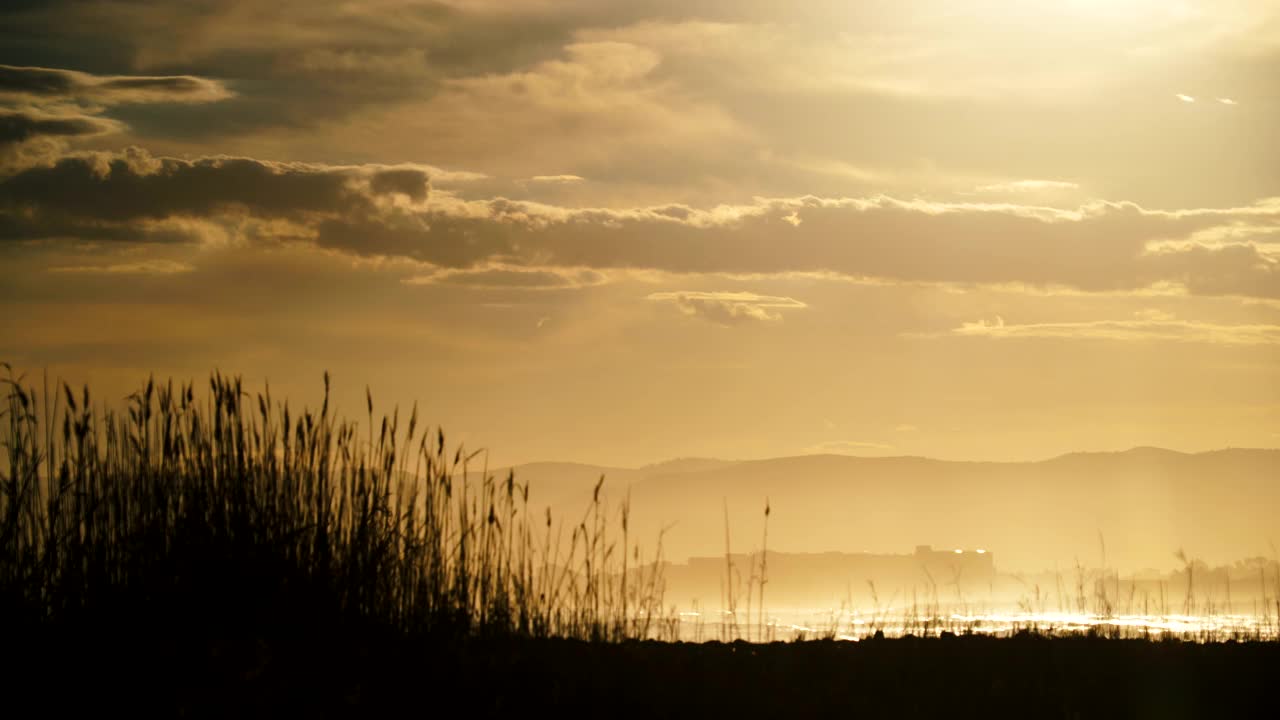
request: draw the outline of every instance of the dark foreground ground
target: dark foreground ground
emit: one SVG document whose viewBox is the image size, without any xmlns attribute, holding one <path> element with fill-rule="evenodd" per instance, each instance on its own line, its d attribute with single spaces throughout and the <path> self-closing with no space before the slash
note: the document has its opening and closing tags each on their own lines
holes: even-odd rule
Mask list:
<svg viewBox="0 0 1280 720">
<path fill-rule="evenodd" d="M 612 645 L 542 640 L 411 641 L 356 628 L 323 632 L 273 631 L 248 637 L 224 630 L 196 638 L 185 632 L 138 633 L 127 626 L 10 635 L 6 655 L 17 662 L 1 682 L 6 707 L 29 707 L 56 718 L 80 710 L 102 718 L 115 709 L 137 716 L 328 718 L 385 716 L 540 717 L 539 710 L 555 710 L 557 716 L 724 717 L 862 716 L 867 717 L 1128 717 L 1145 718 L 1280 717 L 1280 643 L 1208 644 L 1027 636 L 1004 639 L 982 637 L 912 638 L 850 642 L 666 644 L 651 642 Z"/>
</svg>

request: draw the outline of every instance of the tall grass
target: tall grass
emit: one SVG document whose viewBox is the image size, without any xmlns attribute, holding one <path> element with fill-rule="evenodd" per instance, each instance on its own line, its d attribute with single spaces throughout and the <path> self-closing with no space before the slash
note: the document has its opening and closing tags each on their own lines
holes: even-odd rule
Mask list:
<svg viewBox="0 0 1280 720">
<path fill-rule="evenodd" d="M 321 408 L 295 411 L 269 394 L 245 392 L 240 379 L 214 374 L 204 394 L 188 384 L 146 382 L 118 412 L 94 402 L 88 389 L 30 387 L 6 365 L 0 412 L 0 608 L 5 618 L 25 623 L 55 623 L 116 611 L 230 613 L 261 621 L 304 618 L 368 622 L 405 632 L 486 635 L 559 636 L 611 641 L 654 635 L 673 625 L 663 620 L 661 563 L 628 546 L 628 508 L 608 509 L 597 486 L 593 501 L 564 539 L 564 525 L 546 514 L 532 516 L 529 489 L 510 474 L 501 479 L 471 472 L 480 454 L 448 446 L 444 432 L 420 426 L 416 406 L 403 422 L 398 410 L 377 419 L 368 394 L 366 425 L 338 417 L 330 407 L 328 374 Z"/>
</svg>

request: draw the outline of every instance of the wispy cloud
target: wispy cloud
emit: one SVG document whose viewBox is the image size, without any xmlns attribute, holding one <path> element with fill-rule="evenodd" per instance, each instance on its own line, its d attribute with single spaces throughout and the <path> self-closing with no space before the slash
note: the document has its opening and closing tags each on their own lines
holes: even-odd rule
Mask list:
<svg viewBox="0 0 1280 720">
<path fill-rule="evenodd" d="M 529 179 L 533 182 L 544 184 L 569 184 L 581 182 L 585 179 L 581 176 L 569 174 L 561 174 L 557 175 L 536 175 Z"/>
<path fill-rule="evenodd" d="M 760 295 L 749 292 L 718 292 L 679 291 L 654 293 L 647 296 L 646 300 L 672 303 L 685 315 L 702 317 L 722 325 L 731 325 L 754 321 L 761 322 L 779 322 L 782 318 L 779 309 L 801 309 L 807 307 L 806 303 L 787 297 Z"/>
<path fill-rule="evenodd" d="M 1280 344 L 1280 325 L 1258 324 L 1229 325 L 1176 319 L 1172 314 L 1155 309 L 1138 312 L 1136 319 L 1024 324 L 1007 324 L 1002 316 L 996 316 L 994 321 L 982 320 L 967 322 L 943 335 L 997 339 L 1033 338 L 1070 340 L 1155 341 L 1233 345 L 1267 345 Z"/>
<path fill-rule="evenodd" d="M 80 114 L 52 114 L 33 111 L 13 111 L 0 109 L 0 144 L 19 143 L 41 136 L 64 138 L 93 136 L 117 132 L 123 129 L 123 124 L 108 119 Z"/>
<path fill-rule="evenodd" d="M 223 83 L 215 80 L 187 75 L 173 76 L 102 76 L 71 70 L 51 68 L 0 65 L 0 97 L 13 97 L 42 100 L 55 99 L 75 99 L 109 105 L 131 103 L 202 103 L 223 100 L 234 95 Z"/>
<path fill-rule="evenodd" d="M 190 264 L 168 260 L 148 260 L 132 263 L 125 263 L 102 265 L 58 266 L 49 268 L 50 272 L 77 274 L 141 275 L 168 275 L 192 272 L 195 268 Z"/>
<path fill-rule="evenodd" d="M 1079 185 L 1073 182 L 1050 180 L 1025 179 L 984 185 L 975 188 L 976 192 L 995 193 L 1020 193 L 1063 190 L 1074 190 L 1079 189 Z"/>
<path fill-rule="evenodd" d="M 1174 96 L 1182 102 L 1188 103 L 1192 103 L 1196 102 L 1196 98 L 1188 95 L 1179 93 Z"/>
<path fill-rule="evenodd" d="M 444 285 L 489 290 L 542 290 L 575 289 L 596 286 L 609 282 L 609 276 L 605 273 L 591 268 L 531 267 L 500 264 L 492 264 L 471 268 L 442 268 L 430 273 L 416 275 L 403 279 L 402 283 L 408 285 Z"/>
<path fill-rule="evenodd" d="M 1226 98 L 1217 98 L 1218 102 L 1225 105 L 1237 105 L 1238 103 L 1234 99 Z"/>
<path fill-rule="evenodd" d="M 882 454 L 895 451 L 897 449 L 895 445 L 885 443 L 847 440 L 838 440 L 834 441 L 825 441 L 805 448 L 805 454 Z"/>
</svg>

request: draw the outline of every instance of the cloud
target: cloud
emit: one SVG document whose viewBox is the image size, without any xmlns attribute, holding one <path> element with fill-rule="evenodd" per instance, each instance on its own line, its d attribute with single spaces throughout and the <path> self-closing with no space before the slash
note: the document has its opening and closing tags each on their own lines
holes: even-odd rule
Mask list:
<svg viewBox="0 0 1280 720">
<path fill-rule="evenodd" d="M 556 184 L 565 184 L 582 182 L 585 179 L 577 175 L 565 174 L 559 175 L 541 175 L 533 176 L 530 180 L 535 183 Z"/>
<path fill-rule="evenodd" d="M 1079 189 L 1079 185 L 1073 182 L 1049 180 L 1019 180 L 1006 182 L 983 185 L 974 189 L 978 192 L 995 193 L 1020 193 Z"/>
<path fill-rule="evenodd" d="M 577 289 L 601 285 L 609 282 L 608 274 L 589 268 L 528 267 L 497 264 L 473 268 L 440 268 L 428 274 L 414 275 L 401 281 L 408 285 L 446 285 L 481 290 L 550 290 Z"/>
<path fill-rule="evenodd" d="M 1280 259 L 1264 251 L 1261 243 L 1247 242 L 1209 246 L 1194 243 L 1178 247 L 1167 247 L 1145 252 L 1139 259 L 1140 264 L 1156 275 L 1180 283 L 1192 294 L 1213 296 L 1234 295 L 1251 297 L 1280 298 Z"/>
<path fill-rule="evenodd" d="M 78 266 L 57 266 L 49 268 L 50 272 L 72 274 L 141 275 L 169 275 L 193 272 L 195 268 L 189 264 L 170 260 L 149 260 L 131 263 L 122 263 L 106 265 Z"/>
<path fill-rule="evenodd" d="M 40 101 L 69 99 L 105 105 L 114 105 L 130 103 L 206 103 L 227 99 L 234 94 L 219 81 L 187 75 L 167 76 L 102 76 L 65 69 L 0 65 L 0 98 Z"/>
<path fill-rule="evenodd" d="M 305 0 L 280 0 L 270 3 L 50 3 L 13 10 L 3 7 L 6 56 L 104 74 L 50 75 L 31 67 L 14 83 L 28 92 L 82 91 L 95 96 L 94 102 L 132 101 L 148 94 L 183 95 L 183 105 L 146 113 L 130 112 L 131 127 L 189 141 L 288 130 L 287 140 L 313 141 L 299 131 L 342 126 L 341 120 L 426 101 L 438 93 L 446 79 L 507 73 L 560 55 L 579 25 L 618 13 L 584 4 L 546 6 L 513 2 L 492 11 L 451 2 L 405 0 L 320 6 Z M 377 140 L 402 145 L 403 134 L 361 132 L 362 146 Z M 121 78 L 104 72 L 121 67 L 137 68 L 159 77 Z M 190 103 L 233 92 L 233 96 L 215 106 L 195 108 Z M 174 68 L 191 75 L 168 76 Z"/>
<path fill-rule="evenodd" d="M 1134 342 L 1153 341 L 1231 345 L 1269 345 L 1280 344 L 1280 325 L 1254 324 L 1228 325 L 1194 321 L 1178 320 L 1167 314 L 1157 311 L 1144 314 L 1137 319 L 1023 324 L 1007 324 L 999 315 L 992 323 L 985 320 L 964 323 L 948 333 L 953 336 L 1001 339 L 1038 338 L 1073 340 L 1097 340 Z"/>
<path fill-rule="evenodd" d="M 688 148 L 690 152 L 724 152 L 726 147 L 745 142 L 750 133 L 719 105 L 708 101 L 697 90 L 661 76 L 663 56 L 653 49 L 637 43 L 604 40 L 566 43 L 557 56 L 510 72 L 444 78 L 433 97 L 389 111 L 383 122 L 433 138 L 445 138 L 449 141 L 432 143 L 436 158 L 502 166 L 512 176 L 532 176 L 534 185 L 575 185 L 584 174 L 595 179 L 625 174 L 634 176 L 687 169 L 688 155 L 671 156 L 673 148 Z M 583 175 L 545 174 L 535 171 L 550 158 L 560 158 L 557 166 L 583 168 Z"/>
<path fill-rule="evenodd" d="M 7 219 L 11 236 L 21 229 L 27 237 L 50 237 L 41 228 L 56 228 L 61 235 L 69 222 L 81 221 L 86 236 L 107 225 L 184 216 L 213 218 L 224 212 L 248 213 L 259 218 L 308 218 L 332 215 L 351 217 L 375 212 L 379 191 L 398 191 L 425 200 L 427 177 L 424 170 L 387 171 L 380 167 L 365 168 L 262 161 L 240 157 L 213 156 L 191 160 L 153 156 L 137 147 L 121 153 L 82 153 L 65 156 L 51 166 L 28 168 L 0 181 L 0 238 Z"/>
<path fill-rule="evenodd" d="M 1195 97 L 1180 93 L 1175 95 L 1176 98 L 1185 103 L 1195 103 L 1196 99 Z"/>
<path fill-rule="evenodd" d="M 957 203 L 880 196 L 758 198 L 750 203 L 701 207 L 679 204 L 627 207 L 570 207 L 504 198 L 464 199 L 451 190 L 433 191 L 429 166 L 349 166 L 277 162 L 219 155 L 178 160 L 133 149 L 119 153 L 73 153 L 0 179 L 0 239 L 119 239 L 170 241 L 174 235 L 147 236 L 161 220 L 204 232 L 216 227 L 232 243 L 271 240 L 282 227 L 289 238 L 360 258 L 395 257 L 442 268 L 473 271 L 471 280 L 505 284 L 500 277 L 538 267 L 754 277 L 828 277 L 883 282 L 1024 287 L 1110 293 L 1182 288 L 1192 294 L 1280 298 L 1280 260 L 1253 241 L 1218 245 L 1170 242 L 1247 226 L 1260 233 L 1280 231 L 1280 200 L 1265 200 L 1239 207 L 1151 210 L 1130 202 L 1090 201 L 1070 210 L 1020 203 Z"/>
<path fill-rule="evenodd" d="M 119 131 L 122 126 L 118 123 L 107 119 L 84 115 L 56 115 L 23 111 L 13 111 L 0 109 L 0 145 L 24 142 L 42 136 L 62 138 L 95 136 Z"/>
<path fill-rule="evenodd" d="M 1237 101 L 1229 98 L 1217 98 L 1217 102 L 1226 105 L 1238 105 Z"/>
<path fill-rule="evenodd" d="M 1195 13 L 1144 6 L 1152 22 L 1119 22 L 1123 13 L 1042 3 L 1013 18 L 989 3 L 960 19 L 933 0 L 904 14 L 821 1 L 795 13 L 771 3 L 644 2 L 403 2 L 317 4 L 283 0 L 268 7 L 259 3 L 59 3 L 8 15 L 7 57 L 92 71 L 113 94 L 149 82 L 173 96 L 172 78 L 206 79 L 238 94 L 216 105 L 129 109 L 123 116 L 141 137 L 163 140 L 171 153 L 223 152 L 285 158 L 401 160 L 406 153 L 522 178 L 567 169 L 592 179 L 574 198 L 623 197 L 614 184 L 622 179 L 647 193 L 643 200 L 716 201 L 711 192 L 732 185 L 732 196 L 860 193 L 865 185 L 906 195 L 921 190 L 910 168 L 936 165 L 931 187 L 972 187 L 972 180 L 937 179 L 961 167 L 989 178 L 1048 169 L 1131 194 L 1126 178 L 1145 178 L 1135 195 L 1164 201 L 1177 195 L 1141 192 L 1155 184 L 1195 187 L 1188 173 L 1153 173 L 1121 160 L 1125 146 L 1144 156 L 1175 141 L 1172 127 L 1155 127 L 1159 109 L 1120 88 L 1148 87 L 1168 98 L 1176 89 L 1206 87 L 1197 74 L 1168 79 L 1159 66 L 1128 59 L 1131 49 L 1170 54 L 1197 44 L 1241 52 L 1271 38 L 1252 10 L 1195 0 Z M 788 170 L 759 157 L 768 150 L 780 157 L 821 158 L 830 166 Z M 1239 188 L 1264 174 L 1254 171 L 1216 185 L 1215 197 L 1253 197 Z M 66 75 L 22 79 L 21 87 L 68 89 Z M 1231 77 L 1221 53 L 1202 52 L 1204 71 Z M 1139 101 L 1149 106 L 1122 128 L 1107 120 L 1106 105 L 1129 117 Z M 115 88 L 109 72 L 128 66 L 146 74 Z M 1188 169 L 1194 152 L 1161 155 L 1160 163 Z M 992 34 L 992 19 L 1017 23 L 1018 32 Z"/>
<path fill-rule="evenodd" d="M 53 113 L 36 110 L 12 110 L 0 109 L 0 172 L 10 172 L 55 161 L 68 148 L 68 141 L 99 136 L 119 132 L 124 128 L 122 124 L 112 120 L 83 114 L 62 112 Z"/>
<path fill-rule="evenodd" d="M 527 212 L 499 201 L 487 204 L 488 218 L 446 213 L 393 218 L 366 229 L 359 246 L 320 227 L 320 240 L 359 254 L 398 254 L 451 264 L 469 265 L 492 256 L 521 256 L 571 266 L 659 269 L 677 273 L 716 273 L 749 275 L 824 273 L 885 277 L 904 281 L 1023 282 L 1034 284 L 1067 284 L 1092 290 L 1143 288 L 1172 278 L 1203 294 L 1274 294 L 1275 275 L 1252 248 L 1203 249 L 1132 258 L 1119 255 L 1127 240 L 1120 227 L 1109 233 L 1105 222 L 1082 222 L 1080 228 L 1053 229 L 1007 217 L 970 222 L 908 211 L 833 211 L 825 214 L 825 223 L 810 222 L 810 232 L 789 237 L 791 256 L 781 256 L 772 249 L 783 240 L 773 228 L 795 224 L 797 212 L 750 215 L 738 221 L 720 221 L 699 212 L 673 221 L 661 209 L 652 217 L 647 210 L 591 213 L 565 210 L 566 217 Z M 1095 258 L 1065 257 L 1071 237 L 1093 225 L 1110 245 Z M 902 246 L 901 253 L 880 251 L 880 237 L 891 238 Z M 1004 234 L 1022 226 L 1023 248 L 1005 249 L 1016 238 Z M 1040 268 L 1039 261 L 1065 260 L 1054 268 Z M 932 259 L 913 254 L 927 249 L 939 251 Z M 981 225 L 989 225 L 990 236 L 975 235 Z M 983 265 L 986 257 L 998 258 L 999 265 Z M 1112 259 L 1114 277 L 1103 266 Z"/>
<path fill-rule="evenodd" d="M 1149 243 L 1237 222 L 1275 225 L 1280 218 L 1280 206 L 1266 203 L 1239 208 L 1152 212 L 1132 203 L 1089 202 L 1073 211 L 1015 204 L 945 203 L 877 197 L 863 198 L 762 198 L 751 204 L 697 208 L 680 205 L 627 208 L 569 208 L 500 198 L 465 202 L 443 198 L 420 213 L 374 218 L 335 218 L 317 228 L 320 245 L 356 253 L 402 255 L 435 264 L 466 267 L 498 258 L 520 258 L 523 264 L 739 275 L 827 272 L 837 276 L 882 278 L 902 282 L 989 284 L 1012 283 L 1043 287 L 1066 286 L 1093 292 L 1135 291 L 1173 282 L 1199 294 L 1280 296 L 1280 273 L 1254 249 L 1217 248 L 1153 254 L 1145 251 Z"/>
<path fill-rule="evenodd" d="M 703 318 L 724 326 L 740 324 L 747 322 L 779 322 L 782 318 L 780 309 L 802 309 L 808 307 L 804 302 L 788 297 L 769 296 L 746 292 L 720 292 L 676 291 L 649 294 L 646 299 L 651 301 L 672 303 L 684 314 Z"/>
<path fill-rule="evenodd" d="M 1083 290 L 1078 287 L 1050 284 L 1036 285 L 1019 282 L 985 283 L 975 284 L 939 283 L 935 285 L 948 293 L 961 294 L 977 291 L 1012 294 L 1046 298 L 1057 297 L 1116 297 L 1120 298 L 1141 297 L 1147 298 L 1162 297 L 1186 297 L 1189 293 L 1184 284 L 1167 281 L 1158 281 L 1145 286 L 1110 290 Z"/>
<path fill-rule="evenodd" d="M 370 180 L 370 189 L 377 194 L 385 194 L 398 193 L 416 202 L 421 202 L 426 200 L 429 188 L 428 178 L 423 170 L 398 168 L 400 169 L 381 170 L 374 172 Z"/>
<path fill-rule="evenodd" d="M 10 172 L 53 164 L 69 148 L 72 141 L 126 131 L 126 123 L 100 116 L 108 106 L 149 103 L 207 103 L 232 97 L 232 93 L 219 82 L 191 76 L 99 76 L 77 71 L 49 68 L 0 65 L 0 171 Z"/>
<path fill-rule="evenodd" d="M 879 454 L 897 451 L 896 446 L 885 443 L 845 440 L 836 441 L 825 441 L 805 448 L 804 453 L 809 454 L 865 454 L 869 452 Z"/>
</svg>

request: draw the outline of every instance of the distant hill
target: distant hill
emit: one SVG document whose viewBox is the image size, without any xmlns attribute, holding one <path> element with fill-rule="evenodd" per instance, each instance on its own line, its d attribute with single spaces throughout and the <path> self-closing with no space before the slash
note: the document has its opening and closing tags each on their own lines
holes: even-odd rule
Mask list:
<svg viewBox="0 0 1280 720">
<path fill-rule="evenodd" d="M 660 528 L 671 526 L 663 539 L 666 558 L 723 554 L 726 505 L 729 512 L 731 541 L 735 552 L 759 547 L 766 497 L 770 505 L 769 546 L 776 550 L 908 552 L 917 544 L 991 549 L 1001 570 L 1030 570 L 1102 563 L 1121 568 L 1172 567 L 1177 549 L 1212 562 L 1229 562 L 1244 556 L 1271 555 L 1280 537 L 1280 450 L 1234 449 L 1192 454 L 1154 448 L 1137 448 L 1120 453 L 1074 453 L 1039 462 L 954 462 L 915 457 L 866 458 L 835 455 L 811 455 L 739 462 L 686 458 L 632 470 L 565 463 L 537 463 L 515 467 L 517 479 L 532 485 L 531 500 L 551 506 L 556 516 L 578 519 L 602 473 L 610 503 L 630 492 L 634 536 L 655 538 Z"/>
<path fill-rule="evenodd" d="M 641 467 L 639 472 L 649 475 L 715 470 L 738 464 L 738 461 L 730 461 L 708 458 L 680 458 Z"/>
<path fill-rule="evenodd" d="M 535 462 L 510 468 L 506 467 L 489 470 L 491 476 L 505 478 L 509 470 L 514 470 L 517 482 L 530 488 L 530 503 L 539 507 L 548 506 L 557 509 L 564 507 L 574 507 L 576 512 L 590 497 L 591 491 L 602 476 L 606 478 L 611 489 L 617 486 L 626 486 L 644 477 L 644 473 L 638 470 L 567 462 Z"/>
</svg>

